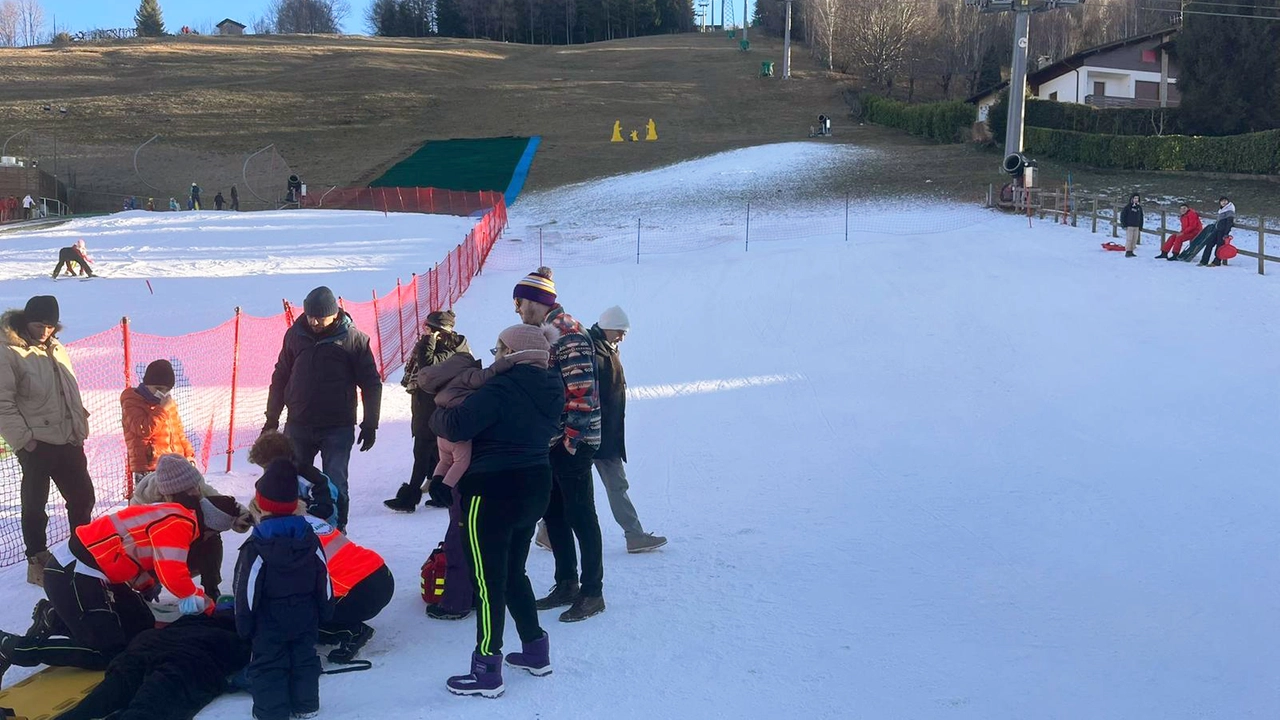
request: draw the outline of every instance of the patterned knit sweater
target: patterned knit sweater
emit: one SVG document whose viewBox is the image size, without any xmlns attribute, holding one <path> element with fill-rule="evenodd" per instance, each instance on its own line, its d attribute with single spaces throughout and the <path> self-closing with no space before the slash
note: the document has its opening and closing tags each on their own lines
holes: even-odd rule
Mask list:
<svg viewBox="0 0 1280 720">
<path fill-rule="evenodd" d="M 551 368 L 559 372 L 565 387 L 566 403 L 561 422 L 561 433 L 553 441 L 567 440 L 568 448 L 575 451 L 582 443 L 598 449 L 601 441 L 601 414 L 594 360 L 594 346 L 587 332 L 580 323 L 557 304 L 549 311 L 543 326 L 553 328 L 558 338 L 553 344 L 551 356 Z"/>
</svg>

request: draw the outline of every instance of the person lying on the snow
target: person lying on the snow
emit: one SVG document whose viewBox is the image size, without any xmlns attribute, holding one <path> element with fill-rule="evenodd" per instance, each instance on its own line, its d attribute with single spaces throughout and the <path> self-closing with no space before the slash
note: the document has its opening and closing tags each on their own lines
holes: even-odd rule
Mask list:
<svg viewBox="0 0 1280 720">
<path fill-rule="evenodd" d="M 297 468 L 289 460 L 279 459 L 271 463 L 256 484 L 255 504 L 263 513 L 262 519 L 240 551 L 235 573 L 236 623 L 239 636 L 251 639 L 253 656 L 247 671 L 253 697 L 253 716 L 259 720 L 286 720 L 291 717 L 314 717 L 320 708 L 319 695 L 320 660 L 316 652 L 320 624 L 331 616 L 332 590 L 321 543 L 307 520 L 294 514 L 298 506 Z"/>
<path fill-rule="evenodd" d="M 84 251 L 84 240 L 79 240 L 75 245 L 59 249 L 58 261 L 52 274 L 54 280 L 58 277 L 65 265 L 68 274 L 75 274 L 72 268 L 72 264 L 78 264 L 87 277 L 95 277 L 89 265 L 90 261 Z"/>
<path fill-rule="evenodd" d="M 54 720 L 95 720 L 99 718 L 148 718 L 154 720 L 190 720 L 215 698 L 228 690 L 227 677 L 241 671 L 250 660 L 250 645 L 236 634 L 233 609 L 220 607 L 212 616 L 186 616 L 163 628 L 144 631 L 132 640 L 124 651 L 111 660 L 101 683 L 73 708 L 57 716 Z"/>
<path fill-rule="evenodd" d="M 1198 214 L 1184 201 L 1179 207 L 1180 231 L 1166 239 L 1161 248 L 1161 253 L 1156 258 L 1172 261 L 1177 260 L 1184 242 L 1189 242 L 1198 236 L 1203 229 L 1203 224 Z"/>
<path fill-rule="evenodd" d="M 179 599 L 178 609 L 185 616 L 212 612 L 214 603 L 193 583 L 187 564 L 187 557 L 206 529 L 221 532 L 231 528 L 235 518 L 213 499 L 201 498 L 196 488 L 177 495 L 177 502 L 127 507 L 76 529 L 69 541 L 54 548 L 44 571 L 43 585 L 48 601 L 37 604 L 31 629 L 23 636 L 0 632 L 0 675 L 12 665 L 27 667 L 47 665 L 101 670 L 141 632 L 155 627 L 155 619 L 146 598 L 157 598 L 162 586 Z"/>
</svg>

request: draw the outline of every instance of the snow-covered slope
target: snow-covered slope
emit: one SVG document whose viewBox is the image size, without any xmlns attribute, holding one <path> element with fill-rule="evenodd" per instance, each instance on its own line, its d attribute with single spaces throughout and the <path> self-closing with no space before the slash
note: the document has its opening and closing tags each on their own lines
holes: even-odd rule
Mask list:
<svg viewBox="0 0 1280 720">
<path fill-rule="evenodd" d="M 338 294 L 359 301 L 368 300 L 373 289 L 383 294 L 393 289 L 397 277 L 408 283 L 413 273 L 428 270 L 466 237 L 476 220 L 463 217 L 352 211 L 296 210 L 272 212 L 127 212 L 73 221 L 53 228 L 0 235 L 0 300 L 5 308 L 19 306 L 32 294 L 56 294 L 61 302 L 66 341 L 102 331 L 126 314 L 138 332 L 172 336 L 207 329 L 230 319 L 236 306 L 253 315 L 268 316 L 281 312 L 282 297 L 298 303 L 310 288 L 328 282 Z M 59 250 L 83 238 L 101 279 L 81 282 L 66 276 L 55 282 L 50 278 Z"/>
<path fill-rule="evenodd" d="M 629 557 L 601 491 L 597 495 L 605 539 L 605 615 L 571 626 L 544 612 L 556 670 L 547 679 L 509 672 L 506 696 L 498 700 L 453 698 L 442 681 L 466 668 L 475 624 L 429 621 L 418 598 L 417 569 L 445 528 L 442 510 L 392 516 L 380 506 L 411 468 L 407 395 L 389 384 L 378 446 L 352 460 L 352 538 L 385 554 L 400 585 L 366 652 L 376 669 L 322 680 L 324 716 L 338 718 L 1124 718 L 1273 718 L 1280 712 L 1277 537 L 1276 443 L 1280 327 L 1267 319 L 1279 286 L 1244 267 L 1201 269 L 1183 264 L 1104 253 L 1088 232 L 991 214 L 979 224 L 931 235 L 861 234 L 849 242 L 774 242 L 745 252 L 736 244 L 630 264 L 560 268 L 555 279 L 565 308 L 587 322 L 612 303 L 624 305 L 634 325 L 622 348 L 631 394 L 628 417 L 631 492 L 646 528 L 672 538 L 660 553 Z M 523 272 L 485 271 L 458 306 L 458 328 L 480 350 L 513 321 L 510 289 Z M 0 627 L 20 629 L 37 594 L 14 567 L 0 575 L 6 597 Z M 200 718 L 243 718 L 250 712 L 247 695 L 217 700 Z M 237 473 L 211 480 L 244 498 L 251 492 L 252 470 L 238 457 Z M 552 585 L 551 554 L 534 550 L 528 569 L 538 591 Z M 941 222 L 954 207 L 919 208 Z"/>
</svg>

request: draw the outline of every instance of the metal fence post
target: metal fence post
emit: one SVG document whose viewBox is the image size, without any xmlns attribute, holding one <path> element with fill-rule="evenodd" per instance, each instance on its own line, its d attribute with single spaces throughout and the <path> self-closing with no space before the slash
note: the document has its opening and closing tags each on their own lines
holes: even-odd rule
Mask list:
<svg viewBox="0 0 1280 720">
<path fill-rule="evenodd" d="M 1092 210 L 1091 214 L 1092 220 L 1092 225 L 1091 232 L 1096 234 L 1098 221 L 1098 200 L 1094 196 L 1092 204 Z"/>
<path fill-rule="evenodd" d="M 640 264 L 641 244 L 641 219 L 637 217 L 637 235 L 636 256 L 637 264 Z"/>
<path fill-rule="evenodd" d="M 1266 216 L 1259 216 L 1258 241 L 1258 274 L 1265 275 L 1265 246 Z"/>
<path fill-rule="evenodd" d="M 846 195 L 844 222 L 844 238 L 847 243 L 849 237 L 849 222 L 850 200 L 848 192 Z"/>
<path fill-rule="evenodd" d="M 226 472 L 231 472 L 234 449 L 235 415 L 238 380 L 238 373 L 240 349 L 241 308 L 237 306 L 235 310 L 233 342 L 233 353 L 230 392 L 230 400 L 228 438 L 226 454 Z"/>
<path fill-rule="evenodd" d="M 744 251 L 749 251 L 750 223 L 751 216 L 750 207 L 750 201 L 747 202 L 746 219 L 746 229 Z"/>
<path fill-rule="evenodd" d="M 407 356 L 405 349 L 405 332 L 403 306 L 403 291 L 400 279 L 397 278 L 396 290 L 399 327 L 399 337 L 400 359 L 402 363 Z"/>
</svg>

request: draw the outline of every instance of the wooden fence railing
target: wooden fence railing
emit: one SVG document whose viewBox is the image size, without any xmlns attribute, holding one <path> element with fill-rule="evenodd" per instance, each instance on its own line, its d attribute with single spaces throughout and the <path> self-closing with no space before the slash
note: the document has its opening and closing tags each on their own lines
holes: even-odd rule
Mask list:
<svg viewBox="0 0 1280 720">
<path fill-rule="evenodd" d="M 1078 228 L 1081 217 L 1085 220 L 1093 233 L 1099 232 L 1099 221 L 1110 228 L 1110 236 L 1117 239 L 1120 235 L 1119 215 L 1122 207 L 1114 198 L 1084 194 L 1068 194 L 1062 190 L 1045 188 L 1015 189 L 1012 202 L 997 198 L 993 185 L 988 192 L 989 206 L 1009 209 L 1042 219 L 1048 217 Z M 1265 262 L 1280 263 L 1280 257 L 1266 254 L 1265 240 L 1268 232 L 1280 234 L 1280 229 L 1268 228 L 1266 216 L 1261 216 L 1255 224 L 1237 217 L 1233 230 L 1253 232 L 1257 234 L 1257 251 L 1246 250 L 1235 245 L 1240 255 L 1258 259 L 1258 274 L 1265 274 Z M 1176 224 L 1177 212 L 1161 207 L 1159 228 L 1143 226 L 1140 235 L 1154 235 L 1161 245 L 1168 236 L 1178 231 L 1170 226 L 1171 219 Z M 1212 222 L 1214 218 L 1208 217 L 1205 222 Z"/>
</svg>

